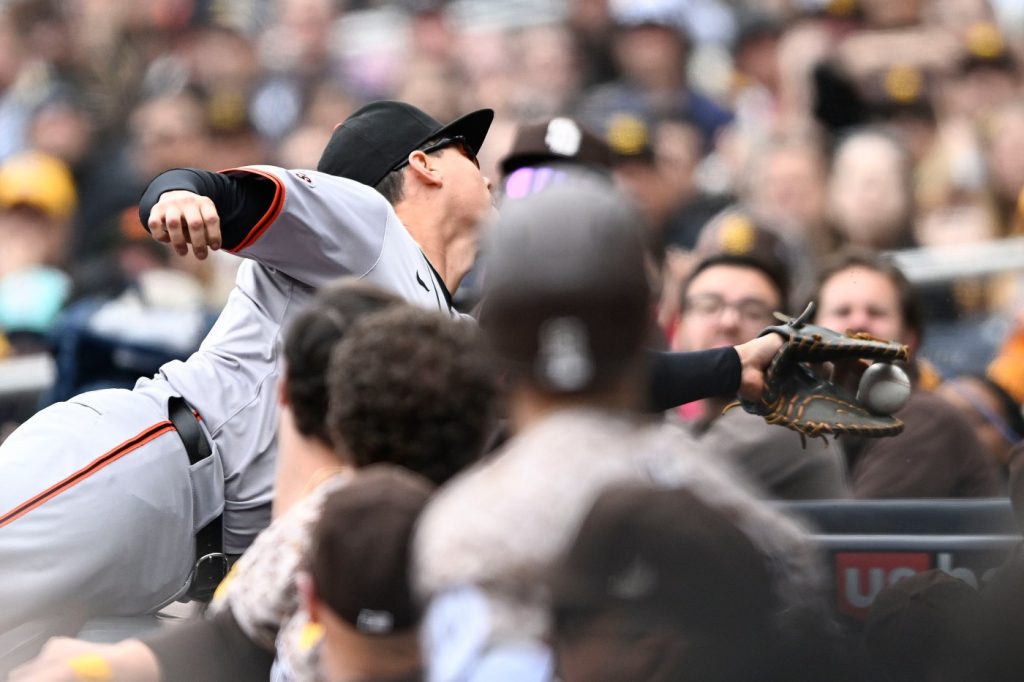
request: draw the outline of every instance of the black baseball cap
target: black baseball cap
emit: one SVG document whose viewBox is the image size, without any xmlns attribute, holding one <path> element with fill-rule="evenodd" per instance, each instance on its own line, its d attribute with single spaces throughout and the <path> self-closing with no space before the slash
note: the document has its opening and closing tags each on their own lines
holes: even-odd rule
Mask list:
<svg viewBox="0 0 1024 682">
<path fill-rule="evenodd" d="M 332 611 L 363 635 L 382 635 L 409 630 L 419 622 L 420 609 L 413 597 L 410 582 L 410 558 L 414 526 L 434 489 L 429 480 L 407 469 L 392 465 L 380 464 L 361 468 L 352 482 L 331 494 L 324 505 L 321 517 L 314 530 L 308 564 L 317 595 Z"/>
<path fill-rule="evenodd" d="M 479 152 L 494 116 L 493 109 L 481 109 L 467 114 L 446 125 L 414 106 L 403 102 L 384 100 L 369 103 L 356 111 L 336 127 L 317 165 L 318 171 L 354 180 L 374 187 L 392 170 L 407 158 L 410 153 L 434 138 L 462 137 L 475 153 Z"/>
</svg>

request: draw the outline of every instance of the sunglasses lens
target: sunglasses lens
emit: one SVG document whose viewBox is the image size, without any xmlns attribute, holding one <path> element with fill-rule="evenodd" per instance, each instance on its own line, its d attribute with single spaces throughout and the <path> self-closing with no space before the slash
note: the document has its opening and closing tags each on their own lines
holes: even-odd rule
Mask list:
<svg viewBox="0 0 1024 682">
<path fill-rule="evenodd" d="M 505 193 L 507 197 L 514 199 L 522 198 L 538 192 L 549 185 L 560 180 L 566 175 L 561 171 L 546 167 L 525 167 L 516 170 L 507 177 L 505 183 Z"/>
</svg>

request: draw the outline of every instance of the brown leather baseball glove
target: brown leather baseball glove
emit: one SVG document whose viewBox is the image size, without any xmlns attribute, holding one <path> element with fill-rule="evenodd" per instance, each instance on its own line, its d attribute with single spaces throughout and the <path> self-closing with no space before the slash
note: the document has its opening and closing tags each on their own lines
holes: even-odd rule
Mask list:
<svg viewBox="0 0 1024 682">
<path fill-rule="evenodd" d="M 904 361 L 908 360 L 908 347 L 900 343 L 879 339 L 863 333 L 842 333 L 806 322 L 813 316 L 815 305 L 813 301 L 798 318 L 790 318 L 779 313 L 774 314 L 783 324 L 766 327 L 760 335 L 776 333 L 787 339 L 766 368 L 764 393 L 760 402 L 741 400 L 731 406 L 741 405 L 747 412 L 763 416 L 768 423 L 779 424 L 799 432 L 802 436 L 821 437 L 827 441 L 828 434 L 835 437 L 845 433 L 874 437 L 891 436 L 901 432 L 904 424 L 895 416 L 873 413 L 848 389 L 825 377 L 820 363 L 838 363 L 861 360 Z"/>
</svg>

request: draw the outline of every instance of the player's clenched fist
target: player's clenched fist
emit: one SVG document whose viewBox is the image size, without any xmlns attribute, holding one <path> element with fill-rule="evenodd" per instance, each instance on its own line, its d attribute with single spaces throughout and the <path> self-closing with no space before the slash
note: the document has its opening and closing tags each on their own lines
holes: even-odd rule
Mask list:
<svg viewBox="0 0 1024 682">
<path fill-rule="evenodd" d="M 180 256 L 187 255 L 190 243 L 196 257 L 201 260 L 207 257 L 209 249 L 218 250 L 222 244 L 219 215 L 211 199 L 186 190 L 174 190 L 163 193 L 150 212 L 148 227 L 153 237 L 159 241 L 170 244 Z"/>
</svg>

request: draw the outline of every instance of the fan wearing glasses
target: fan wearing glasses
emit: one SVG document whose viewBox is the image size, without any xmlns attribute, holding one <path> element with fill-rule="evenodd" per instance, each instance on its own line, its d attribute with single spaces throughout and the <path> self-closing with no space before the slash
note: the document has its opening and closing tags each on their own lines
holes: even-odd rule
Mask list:
<svg viewBox="0 0 1024 682">
<path fill-rule="evenodd" d="M 805 450 L 797 433 L 767 424 L 762 418 L 739 409 L 722 410 L 733 397 L 723 396 L 702 400 L 702 414 L 697 420 L 688 424 L 709 453 L 727 460 L 771 496 L 782 499 L 821 499 L 846 497 L 850 495 L 839 444 L 833 443 L 826 449 L 819 441 L 808 442 Z M 695 351 L 741 344 L 756 337 L 765 326 L 773 323 L 772 311 L 785 310 L 788 277 L 782 265 L 752 253 L 740 254 L 718 253 L 706 257 L 696 265 L 683 290 L 683 304 L 675 338 L 678 350 Z"/>
</svg>

